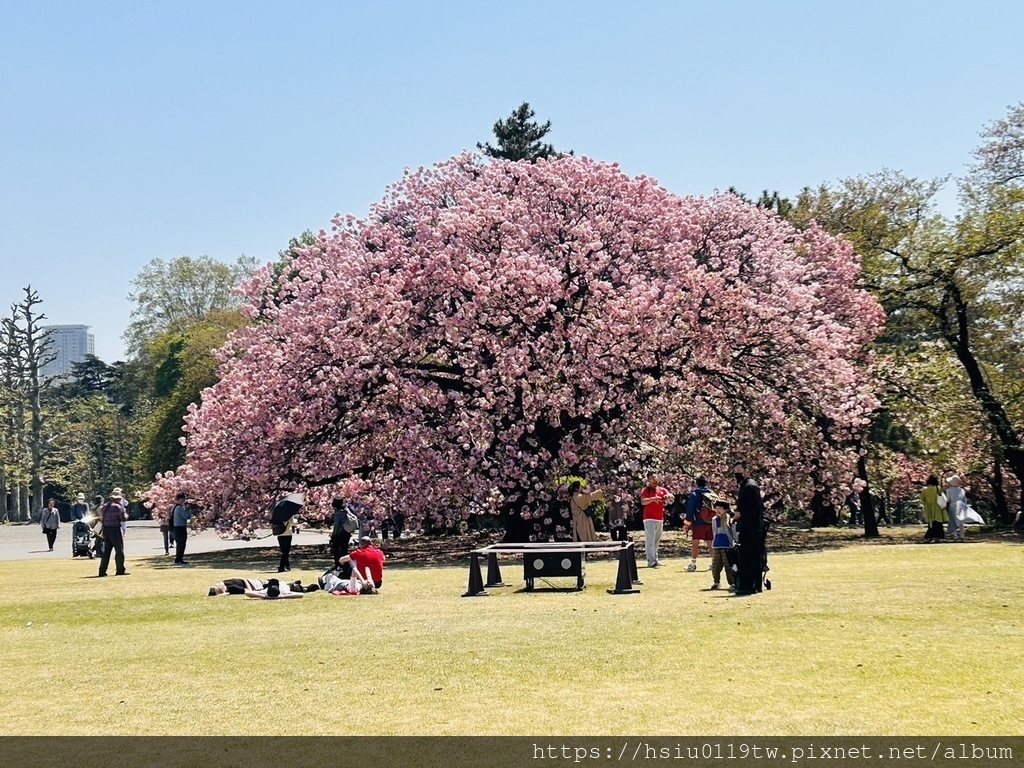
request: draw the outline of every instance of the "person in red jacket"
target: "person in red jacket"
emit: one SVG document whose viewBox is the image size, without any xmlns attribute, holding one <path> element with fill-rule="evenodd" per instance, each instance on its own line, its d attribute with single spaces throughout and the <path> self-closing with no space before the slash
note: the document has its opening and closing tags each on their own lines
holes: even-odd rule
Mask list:
<svg viewBox="0 0 1024 768">
<path fill-rule="evenodd" d="M 647 485 L 640 493 L 645 533 L 645 551 L 648 568 L 657 568 L 660 564 L 658 557 L 658 548 L 663 530 L 666 505 L 674 502 L 674 496 L 659 484 L 659 479 L 656 474 L 650 473 L 647 479 Z"/>
<path fill-rule="evenodd" d="M 382 583 L 385 556 L 382 550 L 375 546 L 371 538 L 364 535 L 359 539 L 359 547 L 340 559 L 339 563 L 353 562 L 362 576 L 373 582 L 374 586 L 379 589 Z"/>
</svg>

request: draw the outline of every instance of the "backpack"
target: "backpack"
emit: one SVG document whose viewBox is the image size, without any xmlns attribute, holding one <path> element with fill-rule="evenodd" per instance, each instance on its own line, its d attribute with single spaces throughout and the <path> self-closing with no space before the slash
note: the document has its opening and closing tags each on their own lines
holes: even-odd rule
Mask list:
<svg viewBox="0 0 1024 768">
<path fill-rule="evenodd" d="M 348 533 L 354 533 L 358 529 L 359 523 L 358 518 L 353 511 L 349 510 L 347 513 L 346 518 L 343 524 L 343 529 Z"/>
<path fill-rule="evenodd" d="M 694 490 L 691 497 L 687 502 L 686 519 L 692 524 L 699 524 L 710 521 L 703 518 L 704 497 L 711 491 L 705 487 L 701 487 Z"/>
<path fill-rule="evenodd" d="M 728 524 L 723 524 L 720 522 L 713 523 L 714 535 L 712 543 L 712 548 L 717 549 L 730 549 L 734 546 L 731 528 Z"/>
</svg>

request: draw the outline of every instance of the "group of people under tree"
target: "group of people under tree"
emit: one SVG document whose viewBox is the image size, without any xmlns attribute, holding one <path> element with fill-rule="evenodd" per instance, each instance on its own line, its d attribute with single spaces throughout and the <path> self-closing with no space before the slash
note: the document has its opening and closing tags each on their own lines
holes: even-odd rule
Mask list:
<svg viewBox="0 0 1024 768">
<path fill-rule="evenodd" d="M 735 550 L 736 580 L 733 584 L 731 565 L 727 571 L 730 584 L 739 596 L 761 592 L 766 568 L 765 537 L 767 533 L 764 502 L 757 482 L 752 478 L 745 462 L 740 461 L 734 467 L 734 476 L 738 484 L 735 509 L 725 500 L 712 494 L 704 477 L 697 477 L 697 487 L 688 498 L 685 524 L 692 537 L 692 559 L 686 571 L 696 572 L 700 543 L 705 540 L 709 549 Z M 675 496 L 660 484 L 660 478 L 652 472 L 640 493 L 645 539 L 645 554 L 648 568 L 660 568 L 658 553 L 668 506 L 674 502 Z M 579 480 L 571 482 L 568 490 L 572 537 L 573 541 L 595 541 L 597 537 L 591 506 L 608 495 L 605 489 L 584 490 Z M 627 540 L 625 506 L 621 499 L 610 499 L 608 517 L 613 540 Z M 721 569 L 714 571 L 715 562 L 723 563 L 724 553 L 716 560 L 713 556 L 713 583 L 718 586 Z M 719 546 L 713 546 L 719 527 L 726 538 L 719 537 Z"/>
<path fill-rule="evenodd" d="M 336 571 L 341 579 L 358 581 L 367 591 L 379 589 L 383 583 L 384 552 L 373 544 L 373 539 L 368 535 L 359 536 L 358 547 L 349 552 L 349 546 L 352 536 L 360 530 L 361 523 L 356 504 L 348 499 L 336 498 L 332 500 L 332 528 L 330 540 L 330 554 L 333 565 L 331 571 Z M 279 573 L 289 572 L 291 568 L 291 551 L 296 519 L 304 499 L 303 494 L 294 494 L 277 501 L 272 519 L 272 534 L 277 537 L 280 552 Z M 298 503 L 288 500 L 292 498 L 299 499 Z"/>
</svg>

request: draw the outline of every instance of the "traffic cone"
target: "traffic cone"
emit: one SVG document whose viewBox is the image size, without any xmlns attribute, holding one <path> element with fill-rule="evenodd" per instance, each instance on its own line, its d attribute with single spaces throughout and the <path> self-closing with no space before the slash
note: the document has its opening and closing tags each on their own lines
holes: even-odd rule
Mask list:
<svg viewBox="0 0 1024 768">
<path fill-rule="evenodd" d="M 471 554 L 471 561 L 468 586 L 467 592 L 462 597 L 482 596 L 486 596 L 487 594 L 484 588 L 479 561 L 479 554 L 475 552 Z"/>
<path fill-rule="evenodd" d="M 609 594 L 622 594 L 639 593 L 639 590 L 634 588 L 632 579 L 630 573 L 630 557 L 628 551 L 631 547 L 625 545 L 620 551 L 616 585 L 614 590 L 607 590 Z"/>
<path fill-rule="evenodd" d="M 632 584 L 638 585 L 642 585 L 643 581 L 639 579 L 637 561 L 635 551 L 635 547 L 631 539 L 627 546 L 629 550 L 629 563 L 630 575 Z"/>
<path fill-rule="evenodd" d="M 507 586 L 502 581 L 496 552 L 490 552 L 488 555 L 488 572 L 486 588 L 499 587 Z"/>
</svg>

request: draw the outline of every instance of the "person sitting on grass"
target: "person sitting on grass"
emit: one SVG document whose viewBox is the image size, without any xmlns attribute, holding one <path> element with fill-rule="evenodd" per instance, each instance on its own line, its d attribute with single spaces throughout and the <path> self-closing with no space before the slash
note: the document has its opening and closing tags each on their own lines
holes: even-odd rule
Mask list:
<svg viewBox="0 0 1024 768">
<path fill-rule="evenodd" d="M 339 566 L 349 562 L 353 563 L 353 572 L 358 568 L 361 576 L 372 582 L 373 586 L 377 589 L 381 589 L 385 556 L 382 550 L 375 546 L 372 539 L 364 534 L 359 541 L 359 547 L 348 554 L 339 559 Z"/>
</svg>

